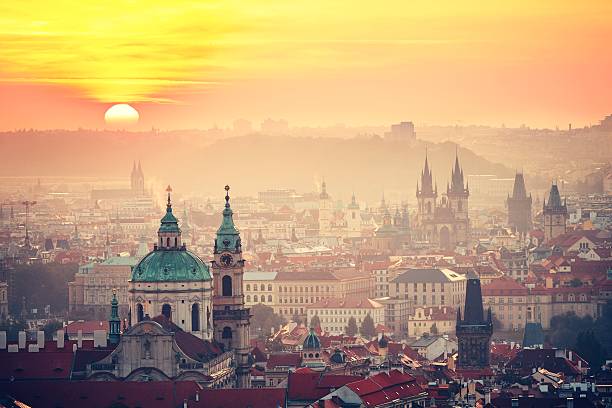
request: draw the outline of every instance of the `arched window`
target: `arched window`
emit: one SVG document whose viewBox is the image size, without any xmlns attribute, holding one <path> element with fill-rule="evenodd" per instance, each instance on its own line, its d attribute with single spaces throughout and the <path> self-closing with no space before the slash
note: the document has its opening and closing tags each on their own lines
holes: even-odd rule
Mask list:
<svg viewBox="0 0 612 408">
<path fill-rule="evenodd" d="M 226 326 L 226 327 L 223 328 L 222 337 L 222 339 L 231 339 L 232 337 L 232 332 L 231 328 Z"/>
<path fill-rule="evenodd" d="M 251 296 L 249 295 L 246 296 L 246 301 L 249 302 L 251 301 Z"/>
<path fill-rule="evenodd" d="M 170 245 L 170 239 L 168 236 L 167 241 L 167 245 L 166 245 L 169 249 Z"/>
<path fill-rule="evenodd" d="M 272 302 L 272 295 L 268 295 L 268 302 Z"/>
<path fill-rule="evenodd" d="M 178 239 L 176 236 L 174 239 L 174 246 L 177 247 L 178 247 Z"/>
<path fill-rule="evenodd" d="M 272 291 L 272 286 L 270 283 L 268 286 L 268 291 Z"/>
<path fill-rule="evenodd" d="M 168 320 L 172 320 L 172 316 L 171 307 L 170 305 L 166 303 L 167 304 L 163 304 L 162 309 L 162 313 Z"/>
<path fill-rule="evenodd" d="M 222 278 L 222 295 L 225 296 L 232 296 L 232 278 L 227 275 Z"/>
<path fill-rule="evenodd" d="M 144 312 L 143 305 L 139 303 L 137 305 L 137 322 L 141 322 L 144 318 Z"/>
<path fill-rule="evenodd" d="M 254 298 L 254 302 L 258 302 L 258 295 L 254 295 L 253 300 Z"/>
<path fill-rule="evenodd" d="M 250 291 L 251 289 L 250 288 L 250 284 L 247 284 L 246 287 L 246 291 Z"/>
<path fill-rule="evenodd" d="M 261 303 L 263 304 L 265 301 L 265 295 L 261 295 L 260 302 Z"/>
<path fill-rule="evenodd" d="M 263 284 L 260 285 L 260 290 L 263 291 L 265 291 L 265 285 Z"/>
<path fill-rule="evenodd" d="M 192 306 L 191 315 L 191 323 L 192 331 L 198 331 L 200 330 L 199 305 L 198 303 L 194 303 Z"/>
</svg>

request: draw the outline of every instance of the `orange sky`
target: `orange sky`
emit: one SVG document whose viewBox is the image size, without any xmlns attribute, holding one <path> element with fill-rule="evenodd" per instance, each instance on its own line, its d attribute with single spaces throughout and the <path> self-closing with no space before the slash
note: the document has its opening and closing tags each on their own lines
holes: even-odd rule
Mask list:
<svg viewBox="0 0 612 408">
<path fill-rule="evenodd" d="M 140 111 L 141 120 L 137 128 L 204 128 L 216 124 L 224 126 L 241 117 L 257 123 L 268 117 L 285 118 L 293 124 L 383 124 L 409 119 L 418 124 L 462 124 L 473 123 L 565 127 L 571 121 L 576 127 L 596 122 L 612 110 L 612 1 L 527 1 L 503 2 L 461 1 L 384 1 L 369 3 L 344 0 L 328 1 L 301 0 L 219 1 L 91 1 L 87 2 L 34 0 L 29 2 L 3 2 L 0 6 L 0 129 L 104 127 L 104 111 L 114 103 L 130 103 Z"/>
</svg>

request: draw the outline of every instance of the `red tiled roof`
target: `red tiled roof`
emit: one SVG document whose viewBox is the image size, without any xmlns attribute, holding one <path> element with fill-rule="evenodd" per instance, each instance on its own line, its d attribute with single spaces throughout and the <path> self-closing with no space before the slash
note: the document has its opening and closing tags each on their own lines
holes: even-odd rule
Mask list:
<svg viewBox="0 0 612 408">
<path fill-rule="evenodd" d="M 189 401 L 188 407 L 215 408 L 273 408 L 284 407 L 286 403 L 285 388 L 244 388 L 240 389 L 205 389 L 200 392 L 199 402 Z"/>
<path fill-rule="evenodd" d="M 370 299 L 365 298 L 353 297 L 351 296 L 343 299 L 337 298 L 324 298 L 319 301 L 308 306 L 309 309 L 360 309 L 358 308 L 367 309 L 377 309 L 385 307 L 377 302 Z"/>
<path fill-rule="evenodd" d="M 529 292 L 527 288 L 508 276 L 504 276 L 493 280 L 489 283 L 482 286 L 482 296 L 526 296 Z"/>
<path fill-rule="evenodd" d="M 0 389 L 5 393 L 9 394 L 31 406 L 38 408 L 74 407 L 103 408 L 119 404 L 130 407 L 163 408 L 180 406 L 185 399 L 191 400 L 195 399 L 195 394 L 205 392 L 196 382 L 187 381 L 183 382 L 162 381 L 150 382 L 136 382 L 128 381 L 124 382 L 88 381 L 17 381 L 12 383 L 0 383 Z M 225 407 L 237 407 L 241 405 L 225 405 Z M 194 406 L 194 402 L 190 402 L 190 406 Z M 204 397 L 200 397 L 201 402 Z"/>
<path fill-rule="evenodd" d="M 278 367 L 300 367 L 302 359 L 300 353 L 274 353 L 269 356 L 266 366 L 267 369 L 274 369 Z"/>
<path fill-rule="evenodd" d="M 206 340 L 203 340 L 192 334 L 184 331 L 178 326 L 168 319 L 163 314 L 150 319 L 158 323 L 166 330 L 175 334 L 175 339 L 176 343 L 181 350 L 191 358 L 203 362 L 208 361 L 222 354 L 223 352 L 221 348 L 217 343 Z"/>
<path fill-rule="evenodd" d="M 109 331 L 109 321 L 87 320 L 89 321 L 75 321 L 67 325 L 64 329 L 69 335 L 78 335 L 78 330 L 82 330 L 83 335 L 88 334 L 93 335 L 94 330 L 102 330 Z"/>
<path fill-rule="evenodd" d="M 4 380 L 15 379 L 69 379 L 71 372 L 73 360 L 73 354 L 64 352 L 33 352 L 21 351 L 17 353 L 4 352 L 0 354 L 0 358 L 2 362 L 0 365 L 0 379 Z"/>
<path fill-rule="evenodd" d="M 306 368 L 300 368 L 293 373 L 289 373 L 287 391 L 288 399 L 292 401 L 315 401 L 330 393 L 334 389 L 339 388 L 349 383 L 363 379 L 363 377 L 358 376 L 325 374 Z"/>
<path fill-rule="evenodd" d="M 366 406 L 376 406 L 384 404 L 396 399 L 415 397 L 422 393 L 423 389 L 418 385 L 414 377 L 396 370 L 393 370 L 388 373 L 381 373 L 373 376 L 366 379 L 347 384 L 346 386 L 358 395 Z"/>
</svg>

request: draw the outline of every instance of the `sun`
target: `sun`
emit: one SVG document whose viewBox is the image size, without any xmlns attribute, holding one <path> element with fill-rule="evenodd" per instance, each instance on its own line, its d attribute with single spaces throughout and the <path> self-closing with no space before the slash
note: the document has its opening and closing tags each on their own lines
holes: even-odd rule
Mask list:
<svg viewBox="0 0 612 408">
<path fill-rule="evenodd" d="M 105 113 L 104 117 L 107 124 L 116 126 L 136 124 L 139 120 L 139 114 L 137 110 L 131 106 L 127 104 L 115 104 L 108 109 Z"/>
</svg>

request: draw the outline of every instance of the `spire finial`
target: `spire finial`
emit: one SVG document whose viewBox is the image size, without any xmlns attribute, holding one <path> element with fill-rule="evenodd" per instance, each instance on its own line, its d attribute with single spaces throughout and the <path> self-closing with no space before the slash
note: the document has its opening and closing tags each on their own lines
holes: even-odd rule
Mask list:
<svg viewBox="0 0 612 408">
<path fill-rule="evenodd" d="M 168 185 L 166 189 L 167 195 L 167 207 L 170 208 L 171 208 L 171 197 L 170 193 L 172 192 L 172 189 L 170 185 Z"/>
<path fill-rule="evenodd" d="M 230 207 L 229 201 L 230 199 L 229 194 L 230 186 L 228 185 L 226 185 L 224 189 L 225 189 L 226 193 L 225 199 L 226 201 L 225 207 L 228 208 Z"/>
</svg>

